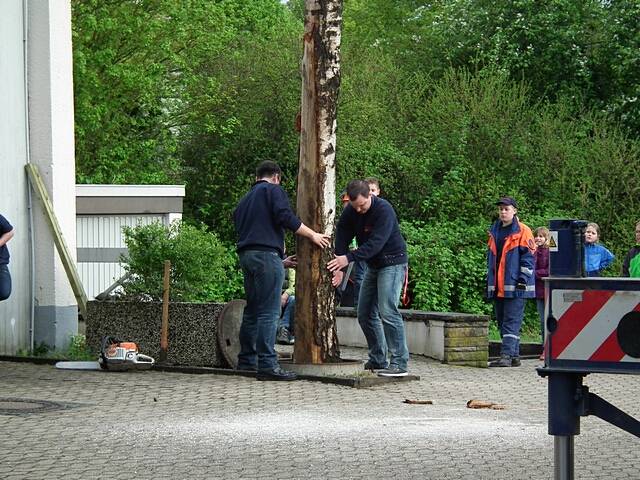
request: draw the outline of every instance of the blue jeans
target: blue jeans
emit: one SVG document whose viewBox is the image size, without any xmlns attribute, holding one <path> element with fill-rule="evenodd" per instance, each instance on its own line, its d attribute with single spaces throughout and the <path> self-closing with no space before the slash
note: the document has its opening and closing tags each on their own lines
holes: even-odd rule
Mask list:
<svg viewBox="0 0 640 480">
<path fill-rule="evenodd" d="M 0 267 L 0 301 L 8 299 L 10 295 L 12 290 L 12 286 L 11 277 L 9 272 L 8 265 L 2 264 Z"/>
<path fill-rule="evenodd" d="M 359 297 L 360 288 L 365 274 L 367 269 L 367 265 L 366 261 L 355 261 L 351 275 L 353 280 L 353 288 L 354 308 L 357 312 Z"/>
<path fill-rule="evenodd" d="M 281 327 L 287 328 L 291 335 L 295 334 L 294 333 L 295 307 L 295 296 L 292 295 L 288 297 L 284 310 L 280 324 Z"/>
<path fill-rule="evenodd" d="M 238 254 L 244 277 L 244 287 L 247 304 L 244 310 L 239 336 L 240 342 L 240 352 L 238 356 L 238 369 L 265 371 L 272 370 L 278 366 L 275 344 L 276 334 L 280 313 L 280 305 L 281 291 L 284 278 L 284 270 L 280 256 L 274 251 L 243 250 Z"/>
<path fill-rule="evenodd" d="M 387 366 L 387 350 L 390 357 L 390 367 L 396 367 L 406 370 L 409 357 L 403 319 L 398 309 L 398 303 L 404 280 L 407 263 L 403 264 L 387 266 L 379 269 L 368 266 L 361 285 L 357 310 L 358 320 L 367 341 L 369 352 L 369 360 L 374 366 L 383 368 Z"/>
<path fill-rule="evenodd" d="M 542 342 L 544 345 L 545 337 L 545 321 L 544 316 L 545 302 L 543 298 L 536 298 L 536 305 L 537 309 L 540 319 L 541 332 Z"/>
<path fill-rule="evenodd" d="M 499 330 L 502 341 L 500 356 L 519 357 L 519 352 L 520 330 L 524 314 L 525 299 L 520 297 L 516 298 L 495 298 L 495 312 Z"/>
</svg>

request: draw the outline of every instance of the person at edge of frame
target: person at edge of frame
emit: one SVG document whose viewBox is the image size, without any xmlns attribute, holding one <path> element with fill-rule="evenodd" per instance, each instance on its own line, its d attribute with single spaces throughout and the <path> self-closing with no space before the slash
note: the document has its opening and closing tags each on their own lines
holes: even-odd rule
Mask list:
<svg viewBox="0 0 640 480">
<path fill-rule="evenodd" d="M 12 239 L 15 233 L 15 229 L 3 215 L 0 215 L 0 301 L 7 300 L 11 294 L 12 288 L 11 276 L 8 265 L 9 265 L 10 255 L 6 243 Z"/>
<path fill-rule="evenodd" d="M 637 222 L 635 226 L 635 244 L 628 252 L 623 262 L 622 269 L 622 277 L 640 278 L 640 222 Z"/>
</svg>

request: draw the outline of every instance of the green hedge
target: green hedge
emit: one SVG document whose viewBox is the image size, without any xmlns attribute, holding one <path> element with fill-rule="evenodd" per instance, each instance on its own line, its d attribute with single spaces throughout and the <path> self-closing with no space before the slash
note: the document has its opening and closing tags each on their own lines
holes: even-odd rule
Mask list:
<svg viewBox="0 0 640 480">
<path fill-rule="evenodd" d="M 129 254 L 122 259 L 124 268 L 131 276 L 124 286 L 124 296 L 154 299 L 162 299 L 164 260 L 171 260 L 170 287 L 170 298 L 174 301 L 203 302 L 225 302 L 242 295 L 242 276 L 234 250 L 224 245 L 214 233 L 209 232 L 205 226 L 195 226 L 182 222 L 173 222 L 169 228 L 160 223 L 153 223 L 149 225 L 122 228 Z"/>
</svg>

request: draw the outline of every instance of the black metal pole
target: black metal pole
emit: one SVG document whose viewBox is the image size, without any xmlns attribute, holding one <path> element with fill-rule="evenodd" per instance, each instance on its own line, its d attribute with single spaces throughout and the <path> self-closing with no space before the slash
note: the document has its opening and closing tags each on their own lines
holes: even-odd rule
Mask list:
<svg viewBox="0 0 640 480">
<path fill-rule="evenodd" d="M 548 372 L 548 406 L 549 424 L 548 433 L 554 436 L 554 479 L 559 480 L 574 480 L 574 436 L 580 433 L 580 420 L 578 408 L 582 383 L 582 375 L 571 373 Z"/>
</svg>

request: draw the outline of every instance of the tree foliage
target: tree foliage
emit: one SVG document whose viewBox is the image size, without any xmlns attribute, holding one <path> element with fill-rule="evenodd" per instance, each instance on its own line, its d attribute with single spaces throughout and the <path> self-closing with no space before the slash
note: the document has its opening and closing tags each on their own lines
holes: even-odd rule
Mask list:
<svg viewBox="0 0 640 480">
<path fill-rule="evenodd" d="M 223 0 L 214 2 L 198 0 L 72 0 L 75 92 L 78 181 L 84 182 L 109 183 L 166 183 L 183 179 L 184 162 L 182 158 L 183 140 L 195 128 L 223 138 L 239 125 L 235 113 L 229 106 L 237 103 L 237 88 L 229 86 L 229 79 L 218 74 L 220 67 L 234 61 L 239 47 L 250 42 L 254 35 L 260 38 L 274 33 L 285 10 L 274 0 Z"/>
<path fill-rule="evenodd" d="M 484 0 L 345 0 L 342 46 L 342 79 L 338 112 L 337 191 L 354 177 L 378 176 L 385 196 L 395 205 L 410 247 L 414 308 L 488 312 L 483 300 L 486 230 L 495 217 L 495 198 L 508 194 L 519 199 L 521 220 L 534 228 L 555 217 L 583 218 L 601 224 L 604 242 L 620 259 L 631 245 L 640 199 L 635 170 L 640 158 L 640 50 L 639 7 L 636 2 L 588 0 L 514 0 L 506 3 Z M 209 225 L 226 245 L 234 241 L 231 211 L 251 184 L 255 165 L 264 158 L 278 161 L 284 168 L 284 186 L 294 201 L 299 139 L 294 127 L 300 101 L 302 1 L 244 0 L 72 0 L 73 11 L 78 180 L 82 182 L 113 183 L 185 182 L 187 187 L 186 218 Z"/>
</svg>

